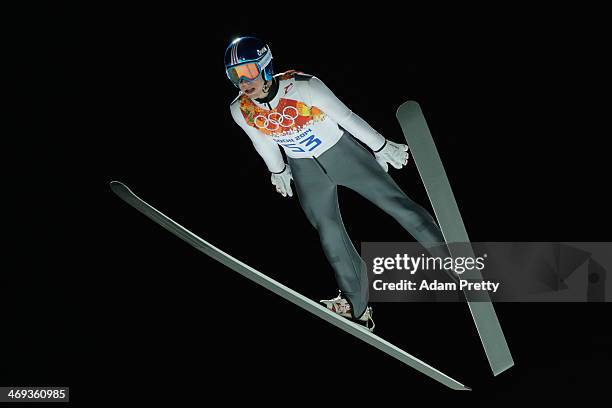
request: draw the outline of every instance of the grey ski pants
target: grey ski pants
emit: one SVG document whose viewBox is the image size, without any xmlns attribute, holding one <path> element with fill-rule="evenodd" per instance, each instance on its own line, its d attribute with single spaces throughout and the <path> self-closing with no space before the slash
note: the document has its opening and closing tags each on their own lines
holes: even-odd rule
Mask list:
<svg viewBox="0 0 612 408">
<path fill-rule="evenodd" d="M 410 199 L 376 161 L 372 153 L 365 148 L 346 131 L 338 142 L 316 159 L 287 159 L 292 172 L 299 201 L 310 223 L 317 229 L 324 252 L 335 273 L 336 281 L 341 292 L 351 304 L 354 317 L 360 317 L 367 307 L 369 292 L 366 266 L 351 241 L 343 224 L 338 203 L 337 185 L 341 185 L 350 188 L 376 205 L 392 217 L 420 243 L 444 243 L 441 231 L 428 211 Z"/>
</svg>

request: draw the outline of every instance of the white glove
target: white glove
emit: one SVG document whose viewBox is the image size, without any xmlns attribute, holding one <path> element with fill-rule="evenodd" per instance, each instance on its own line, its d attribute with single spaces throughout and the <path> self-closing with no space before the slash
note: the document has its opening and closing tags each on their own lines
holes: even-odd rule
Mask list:
<svg viewBox="0 0 612 408">
<path fill-rule="evenodd" d="M 376 160 L 386 173 L 388 170 L 388 163 L 392 165 L 395 169 L 400 169 L 407 164 L 409 154 L 407 153 L 408 149 L 407 145 L 395 143 L 387 139 L 384 146 L 380 151 L 374 153 Z"/>
<path fill-rule="evenodd" d="M 271 173 L 271 180 L 272 184 L 276 187 L 276 191 L 280 193 L 284 197 L 288 196 L 292 197 L 293 195 L 291 187 L 291 180 L 293 179 L 290 167 L 285 164 L 285 168 L 282 172 L 278 173 Z"/>
</svg>

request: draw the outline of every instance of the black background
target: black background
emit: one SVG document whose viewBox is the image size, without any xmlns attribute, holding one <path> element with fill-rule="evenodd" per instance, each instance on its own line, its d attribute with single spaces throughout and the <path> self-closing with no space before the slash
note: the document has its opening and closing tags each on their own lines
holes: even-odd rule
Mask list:
<svg viewBox="0 0 612 408">
<path fill-rule="evenodd" d="M 74 405 L 125 398 L 131 401 L 219 401 L 219 406 L 237 403 L 316 404 L 357 403 L 372 397 L 381 403 L 449 402 L 504 406 L 526 401 L 574 403 L 604 395 L 610 354 L 610 309 L 608 304 L 499 304 L 495 306 L 517 365 L 497 378 L 492 377 L 466 304 L 377 304 L 377 333 L 475 390 L 457 394 L 281 299 L 204 256 L 137 213 L 112 194 L 107 183 L 122 180 L 142 198 L 216 246 L 315 300 L 336 295 L 332 271 L 296 198 L 286 199 L 275 193 L 264 164 L 229 114 L 228 105 L 237 92 L 224 75 L 222 59 L 227 44 L 238 35 L 255 35 L 270 42 L 277 73 L 294 68 L 320 77 L 345 103 L 391 141 L 404 141 L 394 112 L 404 100 L 419 100 L 434 136 L 472 241 L 608 241 L 609 205 L 603 193 L 609 173 L 602 122 L 602 28 L 594 11 L 517 9 L 509 6 L 496 9 L 427 10 L 381 6 L 332 10 L 327 4 L 220 5 L 222 9 L 163 5 L 33 8 L 20 12 L 11 41 L 17 56 L 16 136 L 5 140 L 6 264 L 0 280 L 3 311 L 1 385 L 69 385 Z M 345 225 L 357 249 L 361 241 L 399 241 L 411 239 L 395 221 L 352 191 L 340 189 L 340 204 Z M 409 196 L 430 208 L 414 164 L 390 173 Z"/>
</svg>

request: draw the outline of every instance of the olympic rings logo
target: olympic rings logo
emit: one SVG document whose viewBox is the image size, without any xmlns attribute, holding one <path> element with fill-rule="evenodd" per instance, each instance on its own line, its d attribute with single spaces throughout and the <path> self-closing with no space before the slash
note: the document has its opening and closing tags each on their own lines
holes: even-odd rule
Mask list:
<svg viewBox="0 0 612 408">
<path fill-rule="evenodd" d="M 287 106 L 283 109 L 282 113 L 274 112 L 269 113 L 267 117 L 261 114 L 255 117 L 254 120 L 255 123 L 258 128 L 264 128 L 272 132 L 278 130 L 280 127 L 287 128 L 294 126 L 295 122 L 299 115 L 299 112 L 297 108 L 292 106 Z"/>
</svg>

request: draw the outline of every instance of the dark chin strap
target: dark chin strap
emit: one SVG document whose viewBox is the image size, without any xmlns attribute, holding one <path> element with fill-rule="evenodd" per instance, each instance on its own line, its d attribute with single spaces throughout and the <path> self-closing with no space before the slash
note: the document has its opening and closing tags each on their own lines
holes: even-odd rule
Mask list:
<svg viewBox="0 0 612 408">
<path fill-rule="evenodd" d="M 274 78 L 270 81 L 266 81 L 266 83 L 263 90 L 264 92 L 268 92 L 268 95 L 263 98 L 259 98 L 255 100 L 261 103 L 265 103 L 271 101 L 276 95 L 278 91 L 279 84 L 278 83 L 278 79 Z M 267 91 L 266 89 L 266 85 L 269 84 L 267 87 Z"/>
</svg>

